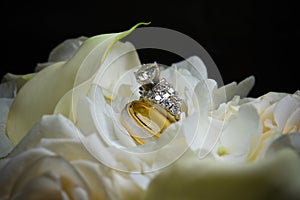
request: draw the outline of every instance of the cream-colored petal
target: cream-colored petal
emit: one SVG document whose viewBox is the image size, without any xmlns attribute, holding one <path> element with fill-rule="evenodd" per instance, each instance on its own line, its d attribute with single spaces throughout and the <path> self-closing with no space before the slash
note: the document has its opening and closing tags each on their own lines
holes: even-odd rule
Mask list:
<svg viewBox="0 0 300 200">
<path fill-rule="evenodd" d="M 278 104 L 274 103 L 272 104 L 270 104 L 267 108 L 266 106 L 265 110 L 260 113 L 260 119 L 263 125 L 264 125 L 263 128 L 263 133 L 269 131 L 269 130 L 274 128 L 275 131 L 277 129 L 277 125 L 274 119 L 274 112 L 275 106 Z"/>
<path fill-rule="evenodd" d="M 245 104 L 240 107 L 236 115 L 233 115 L 221 135 L 220 142 L 222 146 L 226 147 L 231 154 L 238 156 L 242 156 L 248 153 L 251 143 L 256 144 L 259 140 L 261 131 L 261 127 L 259 117 L 256 110 L 253 106 Z"/>
<path fill-rule="evenodd" d="M 42 174 L 41 176 L 35 177 L 26 184 L 22 190 L 18 191 L 14 191 L 11 198 L 13 199 L 20 200 L 26 199 L 35 200 L 43 199 L 47 200 L 58 199 L 56 200 L 70 199 L 66 194 L 62 194 L 62 189 L 59 182 L 59 177 L 54 174 L 50 172 L 48 173 Z M 64 196 L 66 197 L 68 198 L 64 198 Z"/>
<path fill-rule="evenodd" d="M 111 49 L 106 58 L 102 64 L 102 66 L 97 75 L 93 81 L 95 83 L 99 85 L 105 89 L 110 91 L 112 92 L 116 92 L 114 88 L 117 84 L 120 79 L 122 80 L 124 74 L 133 68 L 140 66 L 141 66 L 140 60 L 134 47 L 131 43 L 127 42 L 123 43 L 119 42 L 117 42 L 112 49 Z"/>
<path fill-rule="evenodd" d="M 48 174 L 52 174 L 58 178 L 60 187 L 62 191 L 63 191 L 68 195 L 69 199 L 74 199 L 77 193 L 74 194 L 74 189 L 79 188 L 77 187 L 83 188 L 87 195 L 86 196 L 90 197 L 90 190 L 86 182 L 71 164 L 66 161 L 61 157 L 55 156 L 47 156 L 37 160 L 33 163 L 29 165 L 25 166 L 26 167 L 23 173 L 18 178 L 15 184 L 13 189 L 13 193 L 18 193 L 19 191 L 23 191 L 30 185 L 35 183 L 35 180 Z M 40 187 L 47 187 L 47 183 L 46 185 L 40 185 Z M 39 188 L 34 188 L 37 189 Z M 88 199 L 90 198 L 85 198 Z"/>
<path fill-rule="evenodd" d="M 283 133 L 290 133 L 293 127 L 298 131 L 300 131 L 300 105 L 290 116 L 286 122 L 285 127 L 284 125 Z"/>
<path fill-rule="evenodd" d="M 224 103 L 230 100 L 235 96 L 240 96 L 241 98 L 246 97 L 254 85 L 255 81 L 254 77 L 252 76 L 249 77 L 242 81 L 238 84 L 235 82 L 230 83 L 215 90 L 213 95 L 214 103 L 214 108 L 216 108 L 222 103 Z"/>
<path fill-rule="evenodd" d="M 112 184 L 112 188 L 115 189 L 115 195 L 113 199 L 132 200 L 137 200 L 142 199 L 144 192 L 140 187 L 133 182 L 131 180 L 128 176 L 128 174 L 126 174 L 120 173 L 116 171 L 112 171 L 112 178 L 113 182 Z"/>
<path fill-rule="evenodd" d="M 104 181 L 106 174 L 105 174 L 100 170 L 101 164 L 100 165 L 96 163 L 85 160 L 80 160 L 76 161 L 73 161 L 72 164 L 78 171 L 88 184 L 91 191 L 92 198 L 90 199 L 104 200 L 108 199 L 108 195 L 111 191 L 112 194 L 114 192 L 114 188 L 108 188 L 105 184 L 104 186 Z M 107 189 L 111 189 L 110 191 Z"/>
<path fill-rule="evenodd" d="M 104 111 L 105 104 L 104 106 L 104 104 L 99 106 L 99 107 L 93 107 L 92 104 L 91 100 L 86 96 L 82 96 L 79 100 L 77 110 L 77 125 L 83 134 L 87 136 L 88 135 L 97 132 L 97 128 L 94 122 L 93 115 L 91 114 L 95 112 L 99 113 L 98 112 L 102 114 Z M 102 119 L 97 118 L 99 119 L 94 120 L 102 125 L 101 128 L 106 130 L 107 125 L 109 119 L 106 120 L 106 118 Z M 97 110 L 100 106 L 101 109 Z"/>
<path fill-rule="evenodd" d="M 212 160 L 200 160 L 196 159 L 184 160 L 180 163 L 166 170 L 157 176 L 150 184 L 145 196 L 144 200 L 160 199 L 169 200 L 179 200 L 184 199 L 193 200 L 204 199 L 208 200 L 219 199 L 243 199 L 247 200 L 282 199 L 300 199 L 300 173 L 299 169 L 300 161 L 299 157 L 292 151 L 286 150 L 279 153 L 269 159 L 251 165 L 245 164 L 241 165 L 225 164 L 223 162 Z"/>
<path fill-rule="evenodd" d="M 250 91 L 253 87 L 255 83 L 255 79 L 254 76 L 250 76 L 242 81 L 237 85 L 236 85 L 234 89 L 231 90 L 230 88 L 226 89 L 226 91 L 227 101 L 232 99 L 235 95 L 240 96 L 242 98 L 246 97 L 249 93 Z"/>
<path fill-rule="evenodd" d="M 106 110 L 107 105 L 102 95 L 101 89 L 97 90 L 98 86 L 94 86 L 94 92 L 95 97 L 91 97 L 94 99 L 90 99 L 87 97 L 82 97 L 79 101 L 78 110 L 78 123 L 77 123 L 82 132 L 86 136 L 96 133 L 100 140 L 104 142 L 105 146 L 113 145 L 136 146 L 136 145 L 132 139 L 129 135 L 122 132 L 117 132 L 117 125 L 121 126 L 120 122 L 118 121 L 113 122 L 113 118 L 115 114 L 112 110 L 112 108 L 108 109 L 111 111 L 111 115 L 108 114 Z"/>
<path fill-rule="evenodd" d="M 78 160 L 83 160 L 92 161 L 96 162 L 96 161 L 92 155 L 87 151 L 78 138 L 76 139 L 70 139 L 56 138 L 52 139 L 41 139 L 39 145 L 38 143 L 38 147 L 42 147 L 54 153 L 63 157 L 67 160 L 69 161 Z"/>
<path fill-rule="evenodd" d="M 270 92 L 258 98 L 253 100 L 250 104 L 254 105 L 257 110 L 259 114 L 263 113 L 265 109 L 269 107 L 271 105 L 279 101 L 283 98 L 289 94 L 283 93 Z"/>
<path fill-rule="evenodd" d="M 161 71 L 161 77 L 165 78 L 176 90 L 177 91 L 179 96 L 181 96 L 184 92 L 185 89 L 189 89 L 189 90 L 193 91 L 199 80 L 188 71 L 185 69 L 177 69 L 174 67 L 169 67 L 164 70 Z"/>
<path fill-rule="evenodd" d="M 40 143 L 41 139 L 52 138 L 79 138 L 78 134 L 81 134 L 77 131 L 79 131 L 72 122 L 63 116 L 61 115 L 46 115 L 41 118 L 41 119 L 21 141 L 14 149 L 11 153 L 10 156 L 14 156 L 29 149 L 34 148 Z"/>
<path fill-rule="evenodd" d="M 184 69 L 188 70 L 191 74 L 200 80 L 203 80 L 207 79 L 207 71 L 206 67 L 201 59 L 197 56 L 192 56 L 180 62 L 172 64 L 172 67 L 174 67 L 178 69 Z"/>
<path fill-rule="evenodd" d="M 274 109 L 274 119 L 277 125 L 279 131 L 283 131 L 284 126 L 288 119 L 291 115 L 298 107 L 300 105 L 300 101 L 298 101 L 290 95 L 288 95 L 282 99 L 277 103 L 275 108 Z"/>
<path fill-rule="evenodd" d="M 113 150 L 112 152 L 103 141 L 98 136 L 98 134 L 94 133 L 82 138 L 81 139 L 81 140 L 90 153 L 92 155 L 100 162 L 107 166 L 114 167 L 112 166 L 117 166 L 117 162 L 114 158 Z"/>
<path fill-rule="evenodd" d="M 34 163 L 38 160 L 46 156 L 50 156 L 54 154 L 49 151 L 41 148 L 35 148 L 37 149 L 32 149 L 28 151 L 26 151 L 12 158 L 8 158 L 1 160 L 0 159 L 0 163 L 5 162 L 5 165 L 1 165 L 3 166 L 0 171 L 0 189 L 1 187 L 0 194 L 0 198 L 7 199 L 8 199 L 12 192 L 13 192 L 14 186 L 19 180 L 20 176 L 25 172 L 26 172 L 28 166 L 32 165 Z"/>
</svg>

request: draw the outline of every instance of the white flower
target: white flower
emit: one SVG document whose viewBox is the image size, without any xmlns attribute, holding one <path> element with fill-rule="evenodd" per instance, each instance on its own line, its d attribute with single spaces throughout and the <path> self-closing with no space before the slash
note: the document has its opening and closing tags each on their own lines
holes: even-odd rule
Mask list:
<svg viewBox="0 0 300 200">
<path fill-rule="evenodd" d="M 1 178 L 0 185 L 2 189 L 0 195 L 1 199 L 46 199 L 44 198 L 53 199 L 139 199 L 142 191 L 140 187 L 128 178 L 128 174 L 119 173 L 104 166 L 91 156 L 83 146 L 79 138 L 80 131 L 74 125 L 71 121 L 60 115 L 52 115 L 43 117 L 5 159 L 0 160 L 1 171 L 0 174 Z"/>
<path fill-rule="evenodd" d="M 286 134 L 296 132 L 300 130 L 300 97 L 297 92 L 296 94 L 276 93 L 272 92 L 255 99 L 240 99 L 239 97 L 235 97 L 232 101 L 223 104 L 216 110 L 211 113 L 212 117 L 223 121 L 224 126 L 219 139 L 214 149 L 213 154 L 216 158 L 229 161 L 242 162 L 251 162 L 259 158 L 263 158 L 269 145 L 282 134 Z"/>
</svg>

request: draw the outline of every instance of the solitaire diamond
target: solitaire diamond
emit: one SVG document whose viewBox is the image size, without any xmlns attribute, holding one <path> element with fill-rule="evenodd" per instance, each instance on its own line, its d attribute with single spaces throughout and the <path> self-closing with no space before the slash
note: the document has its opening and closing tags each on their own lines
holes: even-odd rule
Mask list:
<svg viewBox="0 0 300 200">
<path fill-rule="evenodd" d="M 149 64 L 144 64 L 135 74 L 137 82 L 141 84 L 141 85 L 148 84 L 155 84 L 159 79 L 159 69 L 157 64 L 156 63 L 153 63 Z"/>
</svg>

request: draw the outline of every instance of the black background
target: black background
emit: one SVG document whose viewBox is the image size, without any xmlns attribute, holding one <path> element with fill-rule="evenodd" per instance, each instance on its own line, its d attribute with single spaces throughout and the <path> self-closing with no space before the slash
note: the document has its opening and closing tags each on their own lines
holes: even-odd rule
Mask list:
<svg viewBox="0 0 300 200">
<path fill-rule="evenodd" d="M 299 75 L 297 71 L 299 67 L 299 26 L 296 6 L 286 1 L 277 3 L 265 1 L 221 1 L 211 0 L 190 2 L 180 0 L 175 2 L 133 1 L 113 1 L 109 2 L 99 1 L 92 2 L 84 1 L 76 1 L 68 2 L 64 1 L 34 2 L 23 1 L 19 2 L 13 1 L 1 2 L 1 36 L 2 44 L 1 63 L 1 76 L 8 72 L 18 74 L 31 73 L 38 62 L 46 62 L 50 50 L 65 39 L 81 36 L 92 36 L 103 33 L 109 33 L 127 30 L 135 24 L 142 21 L 146 22 L 151 21 L 151 26 L 169 28 L 185 34 L 194 39 L 206 49 L 217 65 L 223 78 L 224 83 L 241 80 L 251 75 L 255 76 L 256 84 L 250 95 L 256 97 L 271 91 L 292 93 L 299 89 Z M 157 54 L 158 60 L 162 59 L 166 64 L 178 61 L 173 56 Z"/>
</svg>

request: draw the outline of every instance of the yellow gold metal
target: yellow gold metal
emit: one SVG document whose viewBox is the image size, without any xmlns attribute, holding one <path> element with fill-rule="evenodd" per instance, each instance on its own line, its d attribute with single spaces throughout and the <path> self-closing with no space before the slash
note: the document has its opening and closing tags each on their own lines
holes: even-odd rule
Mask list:
<svg viewBox="0 0 300 200">
<path fill-rule="evenodd" d="M 140 100 L 133 101 L 127 104 L 126 108 L 125 108 L 127 113 L 134 122 L 142 129 L 151 135 L 149 136 L 156 139 L 160 138 L 160 137 L 164 130 L 174 122 L 178 121 L 178 116 L 173 115 L 163 108 L 158 104 L 147 99 L 142 99 Z M 144 144 L 145 142 L 142 138 L 136 135 L 125 122 L 125 121 L 121 119 L 121 123 L 125 129 L 126 129 L 130 136 L 134 139 L 137 144 Z"/>
<path fill-rule="evenodd" d="M 137 144 L 145 144 L 145 141 L 135 135 L 133 132 L 127 125 L 122 118 L 121 120 L 120 118 L 120 121 L 124 128 L 126 129 L 129 134 Z"/>
</svg>

